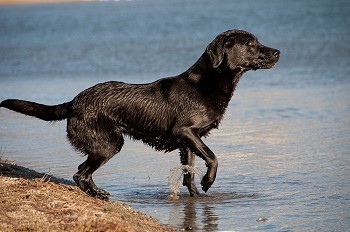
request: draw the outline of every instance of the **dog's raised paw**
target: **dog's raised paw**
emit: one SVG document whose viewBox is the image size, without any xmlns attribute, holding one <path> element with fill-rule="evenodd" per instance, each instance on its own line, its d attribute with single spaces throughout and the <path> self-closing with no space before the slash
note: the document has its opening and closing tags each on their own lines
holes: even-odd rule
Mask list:
<svg viewBox="0 0 350 232">
<path fill-rule="evenodd" d="M 203 191 L 205 192 L 209 191 L 208 190 L 212 185 L 214 181 L 214 179 L 208 177 L 207 173 L 203 178 L 201 182 L 202 188 Z"/>
</svg>

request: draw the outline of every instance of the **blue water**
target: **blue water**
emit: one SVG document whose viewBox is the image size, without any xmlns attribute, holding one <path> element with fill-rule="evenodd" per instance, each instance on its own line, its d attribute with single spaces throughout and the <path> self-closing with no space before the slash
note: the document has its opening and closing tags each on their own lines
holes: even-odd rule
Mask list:
<svg viewBox="0 0 350 232">
<path fill-rule="evenodd" d="M 146 1 L 92 2 L 63 4 L 0 6 L 0 99 L 19 98 L 47 104 L 55 104 L 69 101 L 82 90 L 102 81 L 117 80 L 134 83 L 150 82 L 162 77 L 180 74 L 191 66 L 217 34 L 229 29 L 237 28 L 246 30 L 258 36 L 262 43 L 281 50 L 281 59 L 274 69 L 246 73 L 240 82 L 219 130 L 215 130 L 204 142 L 218 155 L 219 167 L 217 180 L 207 194 L 197 199 L 189 198 L 185 188 L 181 187 L 180 200 L 167 200 L 171 191 L 166 181 L 171 169 L 179 165 L 178 151 L 163 155 L 136 141 L 126 141 L 122 151 L 95 173 L 96 184 L 112 193 L 112 199 L 125 202 L 166 224 L 182 229 L 190 227 L 198 231 L 346 231 L 350 226 L 350 43 L 350 3 L 346 1 L 281 1 L 275 0 L 221 1 L 169 1 L 151 0 Z M 72 150 L 65 137 L 65 122 L 49 123 L 15 113 L 5 109 L 0 109 L 0 150 L 3 157 L 39 171 L 70 179 L 84 158 Z M 197 158 L 197 167 L 205 171 L 204 162 Z"/>
</svg>

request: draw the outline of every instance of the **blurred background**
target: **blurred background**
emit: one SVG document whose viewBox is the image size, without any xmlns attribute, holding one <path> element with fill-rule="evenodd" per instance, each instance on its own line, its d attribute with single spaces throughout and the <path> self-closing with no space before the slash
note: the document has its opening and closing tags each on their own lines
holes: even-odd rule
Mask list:
<svg viewBox="0 0 350 232">
<path fill-rule="evenodd" d="M 208 193 L 198 200 L 189 198 L 185 188 L 181 188 L 180 201 L 170 201 L 165 198 L 172 192 L 166 182 L 171 168 L 180 165 L 178 152 L 163 154 L 135 141 L 127 140 L 121 152 L 95 173 L 95 181 L 98 186 L 111 192 L 113 199 L 125 202 L 167 224 L 182 228 L 190 226 L 196 230 L 281 231 L 345 231 L 350 227 L 350 192 L 350 93 L 350 3 L 345 0 L 312 0 L 308 1 L 250 0 L 246 1 L 218 0 L 176 0 L 171 1 L 151 0 L 134 0 L 130 1 L 98 1 L 65 3 L 0 5 L 0 99 L 17 98 L 48 104 L 57 104 L 69 101 L 81 91 L 99 82 L 114 80 L 132 83 L 147 83 L 163 77 L 178 75 L 195 63 L 215 36 L 228 29 L 243 29 L 256 35 L 263 44 L 281 50 L 281 59 L 273 69 L 246 73 L 240 82 L 221 125 L 205 142 L 219 157 L 218 179 Z M 2 157 L 39 171 L 70 179 L 84 158 L 71 148 L 65 137 L 65 121 L 49 123 L 0 108 L 0 148 Z M 197 167 L 205 171 L 204 161 L 198 160 Z M 267 218 L 261 223 L 257 218 Z"/>
</svg>

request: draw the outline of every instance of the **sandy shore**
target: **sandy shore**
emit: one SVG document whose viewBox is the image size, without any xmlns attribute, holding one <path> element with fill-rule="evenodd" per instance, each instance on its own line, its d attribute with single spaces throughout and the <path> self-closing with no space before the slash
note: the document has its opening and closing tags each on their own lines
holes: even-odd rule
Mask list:
<svg viewBox="0 0 350 232">
<path fill-rule="evenodd" d="M 6 161 L 0 160 L 0 231 L 175 231 L 175 229 L 168 227 L 162 225 L 155 220 L 142 213 L 135 211 L 128 205 L 118 202 L 108 201 L 108 202 L 89 197 L 77 188 L 72 182 L 47 175 L 38 173 L 34 171 L 14 164 Z"/>
</svg>

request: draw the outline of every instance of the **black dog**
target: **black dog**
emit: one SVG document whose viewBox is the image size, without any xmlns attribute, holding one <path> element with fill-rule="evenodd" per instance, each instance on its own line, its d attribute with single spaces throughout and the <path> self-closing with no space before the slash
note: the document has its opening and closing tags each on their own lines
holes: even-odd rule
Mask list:
<svg viewBox="0 0 350 232">
<path fill-rule="evenodd" d="M 149 84 L 128 84 L 114 81 L 98 84 L 82 92 L 69 102 L 53 106 L 49 106 L 27 101 L 9 99 L 1 102 L 0 106 L 48 121 L 67 119 L 67 132 L 69 141 L 79 151 L 87 155 L 87 160 L 78 166 L 78 171 L 73 177 L 78 186 L 89 195 L 107 200 L 109 193 L 96 187 L 92 179 L 92 174 L 112 157 L 121 150 L 124 142 L 123 135 L 128 135 L 133 138 L 142 141 L 158 150 L 165 151 L 180 150 L 181 164 L 193 166 L 196 155 L 204 160 L 208 169 L 201 182 L 202 188 L 205 192 L 211 187 L 216 177 L 218 162 L 216 156 L 202 141 L 201 137 L 208 135 L 211 129 L 218 127 L 239 80 L 243 73 L 249 70 L 266 69 L 272 68 L 279 59 L 280 51 L 261 45 L 255 36 L 247 32 L 239 30 L 231 30 L 218 35 L 208 46 L 203 54 L 195 64 L 185 72 L 177 76 L 161 79 Z M 188 187 L 191 197 L 199 193 L 194 182 L 194 173 L 187 173 L 184 178 L 183 184 Z"/>
</svg>

